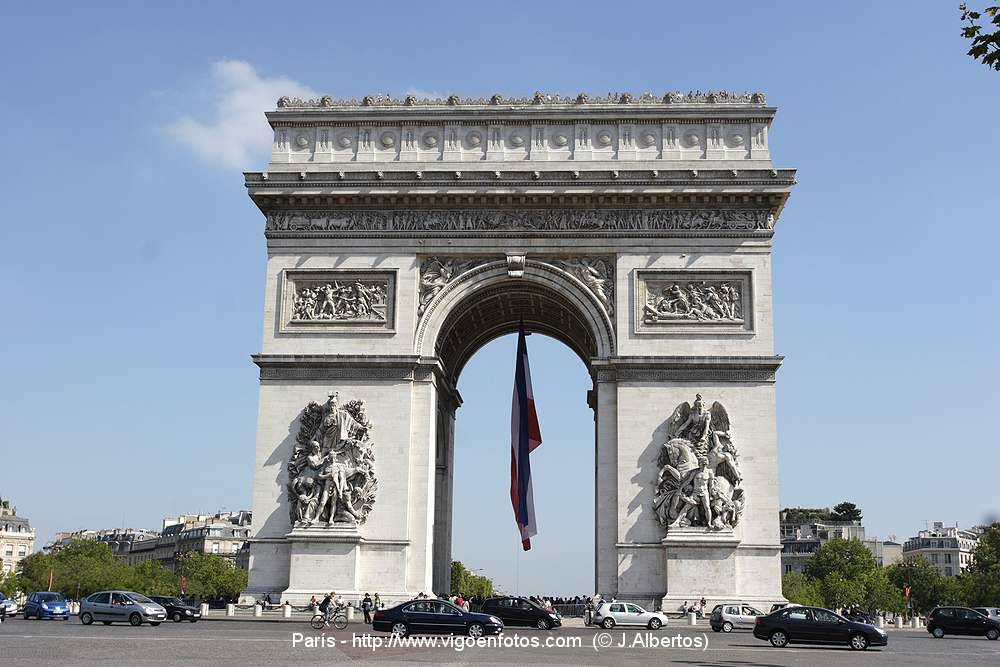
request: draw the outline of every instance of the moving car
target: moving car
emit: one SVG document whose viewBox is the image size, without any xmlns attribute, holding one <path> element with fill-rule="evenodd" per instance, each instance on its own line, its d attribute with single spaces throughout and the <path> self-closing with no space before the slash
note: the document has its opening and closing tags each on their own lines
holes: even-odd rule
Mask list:
<svg viewBox="0 0 1000 667">
<path fill-rule="evenodd" d="M 765 616 L 758 617 L 754 629 L 754 636 L 759 639 L 769 641 L 774 647 L 782 648 L 792 643 L 835 644 L 847 645 L 854 650 L 864 650 L 871 646 L 887 646 L 887 635 L 884 631 L 867 624 L 851 621 L 828 609 L 813 607 L 797 606 L 784 608 Z"/>
<path fill-rule="evenodd" d="M 599 625 L 605 629 L 610 629 L 618 625 L 644 626 L 654 630 L 667 625 L 668 621 L 667 616 L 661 612 L 650 612 L 635 604 L 615 601 L 602 603 L 594 614 L 593 623 Z"/>
<path fill-rule="evenodd" d="M 1000 636 L 1000 620 L 989 617 L 971 608 L 957 607 L 940 607 L 932 610 L 927 620 L 927 630 L 936 638 L 943 638 L 946 634 L 959 635 L 985 636 L 990 640 L 997 640 Z"/>
<path fill-rule="evenodd" d="M 753 629 L 757 617 L 766 615 L 757 609 L 745 603 L 733 602 L 727 602 L 714 606 L 710 618 L 710 624 L 714 632 L 730 632 L 734 629 Z"/>
<path fill-rule="evenodd" d="M 26 621 L 30 618 L 40 619 L 56 619 L 67 620 L 69 616 L 69 603 L 61 593 L 53 592 L 34 592 L 27 597 L 23 611 L 23 616 Z"/>
<path fill-rule="evenodd" d="M 201 618 L 201 612 L 197 607 L 187 604 L 179 598 L 171 596 L 151 596 L 152 600 L 163 607 L 166 611 L 167 615 L 173 622 L 178 623 L 186 620 L 193 623 Z"/>
<path fill-rule="evenodd" d="M 8 598 L 2 593 L 0 593 L 0 607 L 5 608 L 5 615 L 8 617 L 14 616 L 18 611 L 18 606 L 15 600 Z"/>
<path fill-rule="evenodd" d="M 156 627 L 166 619 L 166 610 L 159 604 L 139 593 L 128 591 L 104 591 L 91 594 L 81 602 L 80 619 L 84 625 L 90 625 L 96 620 L 108 625 L 114 622 L 127 622 L 135 627 L 147 623 Z"/>
<path fill-rule="evenodd" d="M 482 613 L 492 615 L 501 619 L 505 626 L 529 626 L 544 630 L 561 626 L 561 617 L 556 613 L 549 612 L 536 603 L 522 597 L 494 597 L 486 600 L 482 606 Z"/>
<path fill-rule="evenodd" d="M 500 618 L 488 614 L 467 612 L 448 601 L 427 599 L 419 599 L 403 603 L 392 608 L 376 611 L 373 618 L 373 630 L 392 633 L 401 637 L 413 634 L 459 634 L 477 637 L 504 632 L 504 624 Z"/>
</svg>

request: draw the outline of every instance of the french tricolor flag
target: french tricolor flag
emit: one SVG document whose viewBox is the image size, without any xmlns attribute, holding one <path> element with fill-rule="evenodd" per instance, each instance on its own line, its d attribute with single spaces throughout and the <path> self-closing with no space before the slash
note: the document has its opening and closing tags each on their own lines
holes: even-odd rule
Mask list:
<svg viewBox="0 0 1000 667">
<path fill-rule="evenodd" d="M 541 444 L 542 440 L 534 403 L 524 327 L 522 322 L 519 327 L 516 364 L 511 416 L 511 500 L 517 525 L 521 536 L 523 549 L 526 551 L 531 549 L 530 538 L 537 534 L 534 508 L 529 453 Z"/>
</svg>

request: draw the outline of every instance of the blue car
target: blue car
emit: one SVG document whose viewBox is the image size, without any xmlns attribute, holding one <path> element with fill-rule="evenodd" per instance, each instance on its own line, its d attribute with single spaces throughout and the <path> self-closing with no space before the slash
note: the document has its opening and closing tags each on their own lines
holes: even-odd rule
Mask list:
<svg viewBox="0 0 1000 667">
<path fill-rule="evenodd" d="M 67 620 L 69 616 L 69 604 L 62 594 L 54 592 L 36 592 L 29 595 L 23 609 L 23 617 L 26 621 L 30 618 L 41 619 L 56 619 Z"/>
</svg>

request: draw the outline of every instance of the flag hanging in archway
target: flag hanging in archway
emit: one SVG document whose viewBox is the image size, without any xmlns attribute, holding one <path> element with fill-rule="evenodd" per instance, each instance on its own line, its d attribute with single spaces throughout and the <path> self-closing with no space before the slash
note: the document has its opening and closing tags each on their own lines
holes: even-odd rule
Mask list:
<svg viewBox="0 0 1000 667">
<path fill-rule="evenodd" d="M 530 538 L 537 534 L 533 501 L 532 485 L 529 454 L 542 443 L 533 397 L 524 326 L 522 322 L 519 327 L 511 417 L 511 500 L 524 551 L 531 549 Z"/>
</svg>

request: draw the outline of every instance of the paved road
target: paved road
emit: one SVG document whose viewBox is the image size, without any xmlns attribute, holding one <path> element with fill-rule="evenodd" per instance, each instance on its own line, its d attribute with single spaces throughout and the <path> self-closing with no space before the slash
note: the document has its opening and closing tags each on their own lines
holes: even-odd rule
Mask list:
<svg viewBox="0 0 1000 667">
<path fill-rule="evenodd" d="M 363 624 L 353 624 L 344 631 L 317 632 L 304 624 L 251 621 L 208 621 L 135 628 L 124 626 L 82 625 L 75 618 L 67 622 L 26 621 L 17 618 L 0 625 L 0 653 L 2 665 L 61 663 L 142 664 L 272 664 L 362 661 L 385 664 L 402 662 L 496 664 L 666 664 L 731 666 L 735 664 L 824 666 L 856 665 L 1000 665 L 1000 643 L 980 638 L 948 638 L 936 640 L 921 630 L 890 631 L 889 647 L 859 652 L 833 647 L 794 647 L 776 650 L 743 630 L 729 634 L 713 633 L 706 626 L 696 627 L 676 624 L 657 632 L 612 630 L 605 639 L 597 629 L 580 627 L 578 623 L 550 632 L 509 627 L 504 639 L 508 646 L 466 647 L 372 647 L 373 637 L 388 643 L 389 638 L 381 633 L 365 636 Z M 545 647 L 547 639 L 576 646 Z M 708 642 L 705 649 L 680 648 L 698 642 Z M 595 642 L 609 642 L 611 646 L 595 650 Z"/>
</svg>

